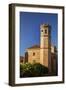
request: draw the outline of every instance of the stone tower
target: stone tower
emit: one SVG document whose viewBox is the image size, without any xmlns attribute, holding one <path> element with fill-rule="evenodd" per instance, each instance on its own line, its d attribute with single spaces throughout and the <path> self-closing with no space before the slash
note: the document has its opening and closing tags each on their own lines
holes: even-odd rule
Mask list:
<svg viewBox="0 0 66 90">
<path fill-rule="evenodd" d="M 51 71 L 51 29 L 50 25 L 46 24 L 42 24 L 41 26 L 40 24 L 40 63 L 47 67 L 48 67 L 50 73 Z"/>
</svg>

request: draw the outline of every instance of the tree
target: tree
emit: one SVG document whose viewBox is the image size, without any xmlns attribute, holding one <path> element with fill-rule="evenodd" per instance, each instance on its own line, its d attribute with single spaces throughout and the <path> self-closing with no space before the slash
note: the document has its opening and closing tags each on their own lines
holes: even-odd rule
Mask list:
<svg viewBox="0 0 66 90">
<path fill-rule="evenodd" d="M 48 73 L 48 68 L 47 68 L 39 63 L 32 63 L 34 64 L 27 63 L 23 63 L 25 64 L 20 64 L 20 77 L 32 77 L 43 76 Z"/>
<path fill-rule="evenodd" d="M 43 76 L 48 73 L 48 68 L 47 68 L 39 63 L 34 63 L 36 64 L 33 64 L 34 71 L 34 75 L 37 76 Z"/>
</svg>

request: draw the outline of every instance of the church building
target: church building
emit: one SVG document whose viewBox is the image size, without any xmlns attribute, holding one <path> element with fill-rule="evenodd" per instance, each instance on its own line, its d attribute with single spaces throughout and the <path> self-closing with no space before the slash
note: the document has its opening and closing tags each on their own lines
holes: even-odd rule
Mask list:
<svg viewBox="0 0 66 90">
<path fill-rule="evenodd" d="M 43 65 L 48 68 L 49 72 L 49 73 L 53 73 L 57 74 L 57 48 L 56 47 L 51 45 L 51 26 L 47 24 L 41 24 L 40 27 L 40 45 L 35 45 L 30 47 L 26 49 L 25 58 L 25 62 L 34 63 L 39 63 Z"/>
</svg>

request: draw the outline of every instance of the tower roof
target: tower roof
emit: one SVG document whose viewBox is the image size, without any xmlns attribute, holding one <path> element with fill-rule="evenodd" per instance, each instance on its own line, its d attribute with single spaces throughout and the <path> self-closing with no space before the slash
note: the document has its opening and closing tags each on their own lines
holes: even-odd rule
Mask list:
<svg viewBox="0 0 66 90">
<path fill-rule="evenodd" d="M 45 27 L 50 27 L 50 25 L 48 24 L 42 24 L 41 23 L 40 28 Z"/>
</svg>

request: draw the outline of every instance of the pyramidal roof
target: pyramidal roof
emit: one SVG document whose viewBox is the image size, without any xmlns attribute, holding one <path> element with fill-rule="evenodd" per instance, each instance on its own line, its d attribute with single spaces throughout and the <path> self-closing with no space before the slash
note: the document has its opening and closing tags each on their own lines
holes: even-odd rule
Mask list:
<svg viewBox="0 0 66 90">
<path fill-rule="evenodd" d="M 33 45 L 32 47 L 26 48 L 29 49 L 39 49 L 41 47 L 38 45 Z"/>
</svg>

